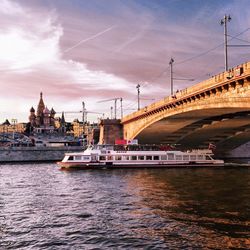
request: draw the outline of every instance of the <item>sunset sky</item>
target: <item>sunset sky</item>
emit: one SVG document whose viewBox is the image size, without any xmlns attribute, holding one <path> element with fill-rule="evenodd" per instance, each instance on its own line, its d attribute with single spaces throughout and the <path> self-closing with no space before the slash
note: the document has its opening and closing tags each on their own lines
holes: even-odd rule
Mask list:
<svg viewBox="0 0 250 250">
<path fill-rule="evenodd" d="M 20 122 L 27 122 L 31 106 L 37 108 L 40 92 L 43 91 L 45 104 L 56 111 L 80 111 L 83 100 L 88 110 L 103 113 L 110 118 L 110 108 L 115 102 L 109 102 L 97 103 L 102 100 L 119 97 L 124 99 L 124 113 L 131 113 L 137 106 L 136 100 L 137 96 L 136 85 L 141 84 L 142 107 L 153 101 L 150 99 L 158 100 L 170 94 L 169 67 L 170 58 L 174 57 L 174 77 L 193 79 L 195 81 L 175 81 L 175 90 L 184 88 L 206 79 L 215 74 L 222 72 L 224 68 L 223 29 L 219 22 L 225 14 L 231 14 L 232 20 L 228 24 L 229 44 L 250 44 L 250 0 L 244 0 L 125 0 L 4 0 L 0 0 L 0 14 L 1 18 L 0 27 L 0 124 L 6 119 L 16 118 Z M 229 48 L 229 68 L 250 60 L 249 47 Z M 91 114 L 88 119 L 96 120 L 99 115 Z M 80 115 L 72 114 L 65 117 L 69 120 Z"/>
</svg>

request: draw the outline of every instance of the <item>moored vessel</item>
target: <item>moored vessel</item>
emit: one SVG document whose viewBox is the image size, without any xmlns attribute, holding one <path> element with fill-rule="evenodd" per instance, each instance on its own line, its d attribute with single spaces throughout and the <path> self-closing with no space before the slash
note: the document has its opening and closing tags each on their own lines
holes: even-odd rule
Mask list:
<svg viewBox="0 0 250 250">
<path fill-rule="evenodd" d="M 225 161 L 214 159 L 212 150 L 207 149 L 199 150 L 180 151 L 165 146 L 147 145 L 90 145 L 84 152 L 66 153 L 62 161 L 58 162 L 58 165 L 63 169 L 91 169 L 114 168 L 155 168 L 160 167 L 165 168 L 172 167 L 195 166 L 223 166 Z"/>
</svg>

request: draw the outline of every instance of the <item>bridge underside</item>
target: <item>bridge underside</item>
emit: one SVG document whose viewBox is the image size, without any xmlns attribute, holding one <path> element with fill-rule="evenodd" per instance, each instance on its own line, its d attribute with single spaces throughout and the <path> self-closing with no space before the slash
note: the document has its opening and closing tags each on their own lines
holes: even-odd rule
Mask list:
<svg viewBox="0 0 250 250">
<path fill-rule="evenodd" d="M 250 111 L 239 108 L 216 108 L 214 109 L 196 110 L 171 116 L 154 123 L 143 130 L 135 137 L 143 144 L 179 144 L 178 148 L 188 149 L 189 148 L 207 148 L 209 143 L 214 143 L 217 147 L 217 151 L 229 151 L 249 141 L 250 141 Z"/>
</svg>

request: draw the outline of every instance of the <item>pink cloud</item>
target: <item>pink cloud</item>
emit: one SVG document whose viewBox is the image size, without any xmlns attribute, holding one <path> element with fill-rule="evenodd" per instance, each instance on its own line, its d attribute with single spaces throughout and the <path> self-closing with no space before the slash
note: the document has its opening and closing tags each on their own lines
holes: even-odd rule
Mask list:
<svg viewBox="0 0 250 250">
<path fill-rule="evenodd" d="M 37 5 L 32 1 L 16 1 L 16 2 L 5 0 L 0 2 L 0 12 L 2 16 L 0 27 L 0 71 L 1 101 L 2 105 L 8 100 L 14 100 L 21 103 L 24 99 L 27 103 L 20 112 L 24 114 L 39 96 L 40 91 L 44 92 L 46 97 L 57 110 L 66 110 L 81 106 L 81 100 L 87 100 L 89 108 L 103 111 L 109 110 L 110 104 L 105 106 L 97 103 L 98 100 L 116 97 L 123 97 L 126 103 L 134 102 L 136 95 L 136 84 L 141 83 L 143 96 L 159 99 L 169 94 L 169 73 L 168 64 L 171 57 L 175 58 L 174 71 L 175 75 L 187 78 L 194 78 L 198 81 L 208 78 L 208 74 L 214 74 L 223 70 L 223 48 L 212 51 L 204 56 L 181 64 L 177 64 L 223 42 L 223 36 L 220 27 L 214 29 L 212 34 L 204 29 L 201 23 L 201 16 L 215 15 L 206 9 L 190 18 L 186 23 L 179 24 L 172 22 L 160 22 L 154 14 L 144 8 L 138 13 L 139 6 L 134 3 L 126 4 L 119 1 L 121 13 L 108 16 L 93 13 L 83 13 L 73 7 L 64 10 L 56 6 L 52 7 Z M 232 64 L 248 58 L 244 53 L 238 52 L 229 58 Z M 175 89 L 184 88 L 195 83 L 187 81 L 175 81 Z M 12 112 L 14 108 L 1 105 L 0 109 L 0 120 L 5 118 L 1 114 L 8 111 Z M 22 119 L 27 120 L 27 115 Z"/>
</svg>

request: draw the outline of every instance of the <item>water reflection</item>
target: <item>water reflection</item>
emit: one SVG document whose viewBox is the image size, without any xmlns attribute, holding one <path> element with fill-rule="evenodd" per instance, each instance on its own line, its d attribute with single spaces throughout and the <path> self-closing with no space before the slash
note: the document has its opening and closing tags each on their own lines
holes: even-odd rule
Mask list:
<svg viewBox="0 0 250 250">
<path fill-rule="evenodd" d="M 250 228 L 249 215 L 250 169 L 226 169 L 222 168 L 214 169 L 196 169 L 116 170 L 64 172 L 60 171 L 52 164 L 43 164 L 39 165 L 32 165 L 0 166 L 0 246 L 5 249 L 120 249 L 152 249 L 215 248 L 219 249 L 236 248 L 249 248 Z"/>
<path fill-rule="evenodd" d="M 141 209 L 133 211 L 133 216 L 140 218 L 148 225 L 153 225 L 150 227 L 139 231 L 142 235 L 149 234 L 157 234 L 167 239 L 180 240 L 189 246 L 207 247 L 212 248 L 244 247 L 248 247 L 250 243 L 248 239 L 250 230 L 249 215 L 249 210 L 250 206 L 249 199 L 249 174 L 248 170 L 228 170 L 226 175 L 224 169 L 202 169 L 190 171 L 189 169 L 181 171 L 175 169 L 171 170 L 161 170 L 160 174 L 153 171 L 140 172 L 136 175 L 129 177 L 130 190 L 140 198 L 137 202 L 136 206 Z M 157 228 L 152 226 L 157 224 Z"/>
</svg>

